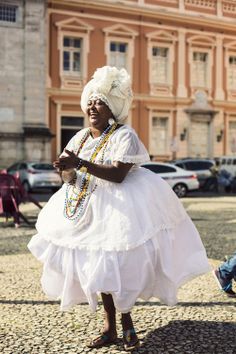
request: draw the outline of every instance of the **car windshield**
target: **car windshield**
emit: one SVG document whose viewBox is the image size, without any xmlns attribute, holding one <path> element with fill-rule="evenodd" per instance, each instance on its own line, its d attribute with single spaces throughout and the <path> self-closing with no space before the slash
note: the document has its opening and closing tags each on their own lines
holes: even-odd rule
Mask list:
<svg viewBox="0 0 236 354">
<path fill-rule="evenodd" d="M 40 163 L 36 163 L 38 164 L 32 164 L 31 167 L 33 167 L 35 169 L 40 170 L 44 170 L 48 171 L 51 170 L 55 170 L 55 169 L 52 164 Z"/>
</svg>

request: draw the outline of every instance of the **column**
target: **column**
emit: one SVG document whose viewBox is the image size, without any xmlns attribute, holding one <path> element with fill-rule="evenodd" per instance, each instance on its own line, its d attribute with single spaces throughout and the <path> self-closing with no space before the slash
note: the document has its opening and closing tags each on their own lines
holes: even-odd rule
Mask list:
<svg viewBox="0 0 236 354">
<path fill-rule="evenodd" d="M 216 38 L 216 67 L 215 65 L 216 74 L 215 72 L 216 78 L 216 82 L 215 99 L 218 100 L 224 100 L 225 98 L 225 94 L 223 88 L 223 39 L 222 35 L 217 35 Z"/>
<path fill-rule="evenodd" d="M 180 29 L 178 33 L 178 73 L 177 78 L 178 76 L 177 96 L 180 97 L 187 97 L 187 92 L 185 80 L 186 80 L 186 48 L 185 35 L 185 31 L 184 29 Z"/>
</svg>

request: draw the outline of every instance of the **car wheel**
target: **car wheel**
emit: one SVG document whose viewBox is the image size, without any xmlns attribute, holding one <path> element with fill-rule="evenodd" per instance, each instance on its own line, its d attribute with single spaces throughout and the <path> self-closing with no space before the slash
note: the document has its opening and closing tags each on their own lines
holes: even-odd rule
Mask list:
<svg viewBox="0 0 236 354">
<path fill-rule="evenodd" d="M 30 185 L 28 181 L 24 181 L 22 184 L 26 192 L 30 192 L 31 190 L 31 189 Z"/>
<path fill-rule="evenodd" d="M 181 198 L 185 197 L 187 193 L 187 189 L 186 185 L 185 185 L 181 183 L 177 184 L 173 187 L 173 189 L 174 191 L 179 198 Z"/>
</svg>

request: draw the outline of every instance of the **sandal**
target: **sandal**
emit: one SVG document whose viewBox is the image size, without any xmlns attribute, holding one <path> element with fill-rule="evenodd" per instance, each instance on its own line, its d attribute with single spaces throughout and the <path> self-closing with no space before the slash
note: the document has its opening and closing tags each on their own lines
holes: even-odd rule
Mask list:
<svg viewBox="0 0 236 354">
<path fill-rule="evenodd" d="M 89 343 L 87 345 L 88 348 L 99 348 L 105 346 L 107 346 L 113 344 L 117 342 L 117 337 L 111 337 L 104 333 L 94 339 Z"/>
<path fill-rule="evenodd" d="M 131 351 L 139 347 L 140 346 L 140 342 L 138 338 L 134 329 L 128 329 L 130 330 L 123 331 L 123 335 L 124 347 L 125 351 Z"/>
</svg>

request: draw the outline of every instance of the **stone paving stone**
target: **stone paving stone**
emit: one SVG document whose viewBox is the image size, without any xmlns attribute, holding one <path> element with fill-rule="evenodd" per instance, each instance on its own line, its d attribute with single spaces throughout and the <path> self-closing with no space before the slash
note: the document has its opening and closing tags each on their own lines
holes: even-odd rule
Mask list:
<svg viewBox="0 0 236 354">
<path fill-rule="evenodd" d="M 125 353 L 121 340 L 122 334 L 119 314 L 117 320 L 119 340 L 116 345 L 93 350 L 86 347 L 86 342 L 98 334 L 103 325 L 103 314 L 101 304 L 95 314 L 91 312 L 87 304 L 78 305 L 66 312 L 59 312 L 59 302 L 46 298 L 41 289 L 40 280 L 42 265 L 28 252 L 26 245 L 30 238 L 35 232 L 34 228 L 22 225 L 18 230 L 14 228 L 11 220 L 7 223 L 0 217 L 0 353 L 7 354 L 40 354 L 115 353 Z M 218 290 L 211 272 L 191 281 L 182 287 L 179 292 L 179 302 L 177 306 L 168 307 L 160 303 L 158 299 L 151 299 L 148 303 L 139 299 L 133 310 L 133 317 L 138 334 L 141 340 L 141 347 L 132 353 L 157 354 L 236 354 L 235 336 L 236 328 L 236 300 L 228 298 Z M 199 230 L 211 264 L 214 268 L 218 265 L 226 254 L 230 255 L 235 250 L 236 230 L 236 197 L 220 197 L 218 198 L 187 198 L 182 200 L 185 207 Z M 36 219 L 38 209 L 31 207 L 28 203 L 25 207 L 25 213 L 33 223 Z"/>
</svg>

